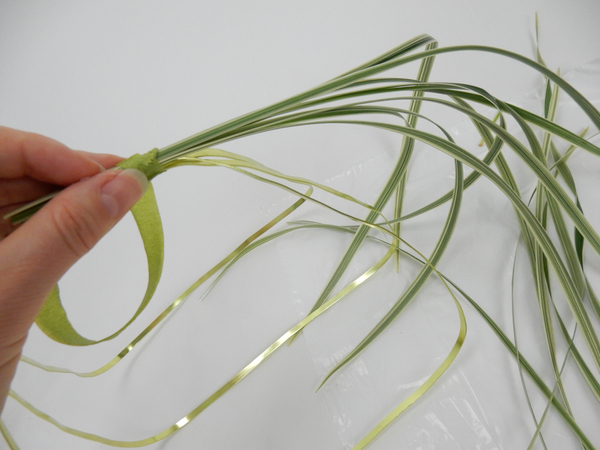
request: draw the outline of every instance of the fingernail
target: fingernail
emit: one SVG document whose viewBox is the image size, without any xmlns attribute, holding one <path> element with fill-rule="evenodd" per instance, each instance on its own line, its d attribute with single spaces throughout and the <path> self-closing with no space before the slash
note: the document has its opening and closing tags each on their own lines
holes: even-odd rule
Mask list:
<svg viewBox="0 0 600 450">
<path fill-rule="evenodd" d="M 148 187 L 148 181 L 145 175 L 141 172 L 135 169 L 127 169 L 123 170 L 115 170 L 116 175 L 102 186 L 100 197 L 102 203 L 110 215 L 114 217 L 119 217 L 125 214 L 141 197 Z"/>
</svg>

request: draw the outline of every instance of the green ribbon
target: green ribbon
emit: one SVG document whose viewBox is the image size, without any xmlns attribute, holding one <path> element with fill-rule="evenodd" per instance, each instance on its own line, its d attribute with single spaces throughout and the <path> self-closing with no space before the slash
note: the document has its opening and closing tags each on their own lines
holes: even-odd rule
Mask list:
<svg viewBox="0 0 600 450">
<path fill-rule="evenodd" d="M 162 270 L 164 255 L 164 245 L 162 224 L 156 201 L 154 191 L 150 183 L 146 193 L 134 206 L 131 211 L 138 227 L 143 242 L 148 264 L 148 282 L 145 294 L 138 308 L 131 319 L 118 331 L 100 340 L 90 340 L 80 335 L 73 327 L 61 302 L 58 286 L 54 287 L 44 304 L 36 319 L 36 323 L 41 330 L 52 339 L 63 344 L 75 346 L 87 346 L 113 339 L 129 326 L 141 313 L 149 303 L 158 285 Z M 123 168 L 135 168 L 147 175 L 149 179 L 165 171 L 156 160 L 156 149 L 144 155 L 137 154 L 117 165 Z"/>
</svg>

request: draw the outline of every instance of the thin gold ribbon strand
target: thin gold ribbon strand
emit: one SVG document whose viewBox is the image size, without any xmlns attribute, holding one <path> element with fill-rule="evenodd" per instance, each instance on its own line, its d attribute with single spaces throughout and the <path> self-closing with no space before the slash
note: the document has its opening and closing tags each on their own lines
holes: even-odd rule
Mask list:
<svg viewBox="0 0 600 450">
<path fill-rule="evenodd" d="M 467 328 L 464 312 L 457 298 L 452 294 L 453 299 L 458 311 L 460 322 L 460 330 L 456 342 L 448 355 L 442 363 L 424 383 L 391 412 L 375 427 L 356 445 L 351 450 L 362 450 L 402 413 L 409 407 L 422 397 L 435 383 L 450 366 L 454 361 L 460 350 L 466 338 Z M 438 275 L 449 290 L 450 289 L 438 272 Z"/>
</svg>

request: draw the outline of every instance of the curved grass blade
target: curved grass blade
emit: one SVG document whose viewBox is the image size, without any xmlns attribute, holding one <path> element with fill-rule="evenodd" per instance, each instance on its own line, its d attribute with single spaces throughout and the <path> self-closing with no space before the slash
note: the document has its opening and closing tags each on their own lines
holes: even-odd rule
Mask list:
<svg viewBox="0 0 600 450">
<path fill-rule="evenodd" d="M 239 117 L 189 137 L 159 150 L 159 162 L 165 162 L 178 156 L 184 155 L 189 148 L 200 146 L 210 146 L 211 139 L 218 137 L 238 128 L 281 113 L 306 100 L 343 88 L 357 81 L 384 71 L 398 65 L 402 55 L 406 54 L 435 41 L 432 37 L 425 35 L 420 35 L 404 43 L 372 61 L 319 86 L 303 93 L 299 94 L 270 106 Z"/>
<path fill-rule="evenodd" d="M 396 195 L 394 207 L 394 219 L 399 219 L 402 215 L 402 210 L 407 176 L 405 173 L 399 181 L 396 191 Z M 409 116 L 407 120 L 407 126 L 416 127 L 418 117 L 417 115 L 420 111 L 422 103 L 418 99 L 423 96 L 423 91 L 415 91 L 409 107 L 410 112 L 416 113 Z M 417 76 L 417 81 L 422 82 L 427 82 L 430 76 L 434 62 L 434 57 L 422 59 Z M 404 136 L 400 148 L 400 153 L 408 152 L 412 153 L 414 146 L 414 140 L 408 137 Z M 397 221 L 393 226 L 393 231 L 397 236 L 401 236 L 401 221 Z M 400 252 L 397 250 L 394 256 L 397 271 L 399 270 L 400 256 Z M 424 49 L 430 50 L 438 46 L 437 42 L 431 42 Z"/>
<path fill-rule="evenodd" d="M 459 52 L 468 52 L 472 51 L 496 54 L 500 55 L 524 64 L 534 69 L 556 84 L 576 102 L 584 113 L 588 116 L 598 129 L 600 129 L 600 112 L 595 108 L 591 102 L 582 95 L 576 89 L 563 79 L 547 68 L 536 62 L 519 54 L 502 49 L 488 46 L 469 45 L 461 46 L 442 47 L 403 57 L 400 60 L 394 61 L 394 65 L 400 65 L 420 59 L 441 54 Z"/>
<path fill-rule="evenodd" d="M 319 389 L 335 373 L 354 358 L 377 338 L 393 321 L 419 292 L 434 270 L 435 272 L 435 267 L 440 260 L 449 242 L 456 224 L 460 210 L 462 200 L 463 184 L 463 171 L 461 162 L 455 161 L 455 182 L 451 206 L 443 229 L 432 253 L 428 259 L 429 263 L 424 267 L 406 290 L 388 312 L 360 343 L 331 370 L 320 384 Z"/>
<path fill-rule="evenodd" d="M 176 167 L 184 165 L 195 165 L 218 166 L 232 168 L 251 169 L 282 179 L 295 183 L 317 188 L 343 199 L 357 204 L 378 214 L 385 220 L 385 218 L 381 212 L 374 209 L 374 207 L 351 196 L 325 185 L 303 178 L 284 174 L 278 171 L 265 166 L 253 159 L 222 150 L 210 148 L 191 153 L 185 157 L 179 158 L 171 163 L 165 165 L 166 168 Z M 229 158 L 227 159 L 208 159 L 207 157 Z"/>
<path fill-rule="evenodd" d="M 517 352 L 517 365 L 521 384 L 523 392 L 529 411 L 529 412 L 536 427 L 536 432 L 532 442 L 538 434 L 545 450 L 548 450 L 541 430 L 541 423 L 544 420 L 538 421 L 532 405 L 528 389 L 527 388 L 524 377 L 523 370 L 518 357 L 520 355 L 516 322 L 515 311 L 515 296 L 514 292 L 516 268 L 516 263 L 518 255 L 518 247 L 516 247 L 513 259 L 511 281 L 511 314 L 513 333 L 513 339 L 515 348 Z M 568 410 L 568 414 L 572 415 L 572 411 Z M 527 250 L 531 250 L 528 245 Z M 554 390 L 552 390 L 553 395 L 554 397 Z M 530 255 L 531 251 L 527 254 Z"/>
<path fill-rule="evenodd" d="M 547 262 L 540 247 L 536 245 L 530 255 L 534 268 L 534 280 L 548 352 L 560 398 L 568 411 L 572 414 L 568 401 L 557 359 L 557 352 L 550 303 L 551 292 L 550 288 L 551 284 Z M 577 263 L 570 259 L 569 250 L 571 246 L 569 239 L 565 234 L 566 230 L 560 210 L 553 197 L 539 181 L 535 194 L 536 208 L 536 216 L 544 228 L 548 228 L 548 209 L 550 209 L 562 246 L 575 286 L 578 290 L 578 297 L 582 298 L 584 289 L 583 284 L 583 277 L 579 275 Z M 547 80 L 544 106 L 546 119 L 553 121 L 555 117 L 559 91 L 557 86 L 551 87 L 550 81 Z M 551 143 L 551 136 L 547 131 L 544 135 L 544 143 L 540 153 L 536 155 L 541 164 L 547 167 Z"/>
</svg>

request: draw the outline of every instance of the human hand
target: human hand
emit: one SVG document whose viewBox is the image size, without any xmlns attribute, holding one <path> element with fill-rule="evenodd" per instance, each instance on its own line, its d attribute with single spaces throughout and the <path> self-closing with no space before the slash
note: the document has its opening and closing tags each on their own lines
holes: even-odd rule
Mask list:
<svg viewBox="0 0 600 450">
<path fill-rule="evenodd" d="M 96 244 L 126 213 L 144 193 L 148 182 L 145 176 L 137 170 L 107 170 L 122 159 L 113 155 L 95 154 L 71 150 L 62 144 L 40 135 L 0 127 L 0 413 L 2 409 L 29 329 L 49 292 L 67 270 Z M 68 186 L 25 223 L 16 227 L 1 217 L 19 206 L 56 190 L 60 186 Z"/>
</svg>

